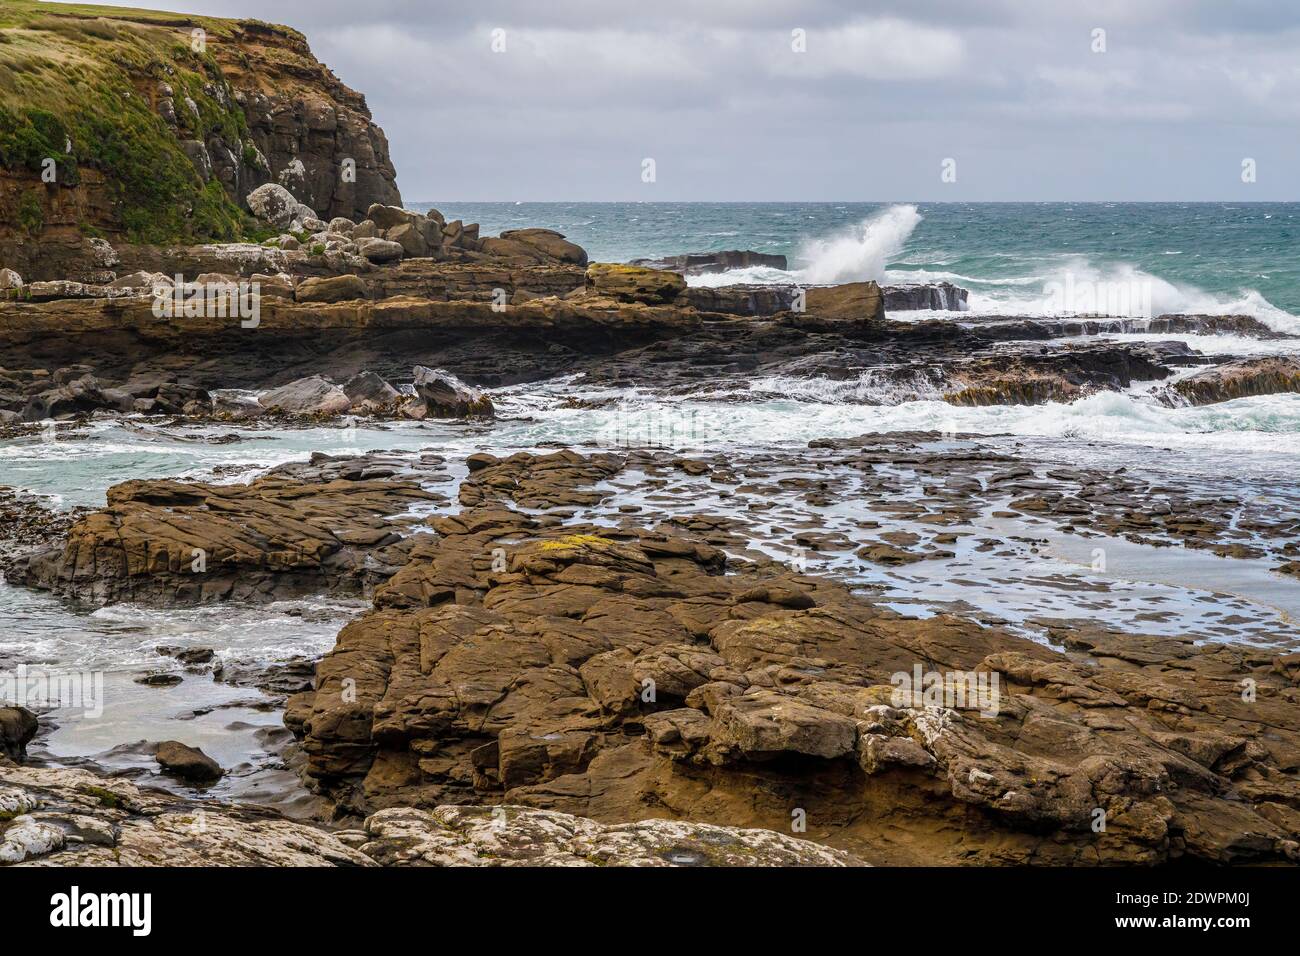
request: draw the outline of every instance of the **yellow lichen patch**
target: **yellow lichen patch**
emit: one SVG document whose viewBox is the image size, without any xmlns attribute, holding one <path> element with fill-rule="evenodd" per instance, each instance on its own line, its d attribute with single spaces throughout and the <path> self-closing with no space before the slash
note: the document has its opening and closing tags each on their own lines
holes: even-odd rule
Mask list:
<svg viewBox="0 0 1300 956">
<path fill-rule="evenodd" d="M 608 539 L 592 534 L 572 534 L 559 539 L 545 541 L 540 544 L 539 550 L 548 552 L 560 550 L 566 550 L 597 545 L 607 545 L 613 543 Z"/>
</svg>

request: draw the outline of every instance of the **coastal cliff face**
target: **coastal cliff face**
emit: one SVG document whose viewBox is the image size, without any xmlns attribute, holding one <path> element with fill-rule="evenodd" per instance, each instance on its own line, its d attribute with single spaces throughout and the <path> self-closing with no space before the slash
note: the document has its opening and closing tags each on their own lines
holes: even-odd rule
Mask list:
<svg viewBox="0 0 1300 956">
<path fill-rule="evenodd" d="M 360 220 L 371 203 L 401 204 L 385 133 L 373 122 L 364 97 L 346 86 L 313 56 L 304 36 L 291 29 L 268 24 L 114 8 L 55 5 L 13 0 L 0 9 L 0 263 L 33 279 L 68 271 L 69 263 L 86 261 L 89 239 L 165 242 L 238 238 L 255 232 L 244 198 L 260 184 L 278 182 L 325 219 L 340 215 Z"/>
</svg>

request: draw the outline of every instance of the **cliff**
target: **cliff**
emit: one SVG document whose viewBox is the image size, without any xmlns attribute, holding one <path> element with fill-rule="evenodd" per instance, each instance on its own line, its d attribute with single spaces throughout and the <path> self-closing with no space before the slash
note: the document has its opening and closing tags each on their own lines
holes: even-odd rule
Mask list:
<svg viewBox="0 0 1300 956">
<path fill-rule="evenodd" d="M 267 182 L 279 182 L 326 220 L 337 215 L 360 220 L 371 203 L 401 204 L 386 137 L 372 119 L 363 96 L 347 87 L 313 56 L 305 38 L 293 29 L 262 23 L 128 9 L 7 0 L 0 10 L 0 263 L 35 278 L 63 258 L 59 249 L 83 246 L 86 239 L 162 242 L 240 238 L 256 231 L 243 203 L 249 191 Z"/>
</svg>

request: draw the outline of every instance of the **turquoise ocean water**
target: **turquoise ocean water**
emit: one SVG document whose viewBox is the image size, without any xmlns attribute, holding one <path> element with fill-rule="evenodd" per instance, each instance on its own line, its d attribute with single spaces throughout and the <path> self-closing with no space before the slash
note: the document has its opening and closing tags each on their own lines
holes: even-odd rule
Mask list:
<svg viewBox="0 0 1300 956">
<path fill-rule="evenodd" d="M 1153 291 L 1153 309 L 1158 312 L 1243 312 L 1268 320 L 1280 329 L 1300 329 L 1300 203 L 942 203 L 468 203 L 449 201 L 410 204 L 416 208 L 436 207 L 449 218 L 480 223 L 484 235 L 533 226 L 556 229 L 586 248 L 593 260 L 616 261 L 686 252 L 740 249 L 786 254 L 791 269 L 808 281 L 832 282 L 871 278 L 899 281 L 949 280 L 972 291 L 971 307 L 999 311 L 1041 311 L 1045 286 L 1070 274 L 1077 279 L 1150 281 Z M 770 270 L 746 270 L 708 281 L 788 281 L 790 276 Z"/>
</svg>

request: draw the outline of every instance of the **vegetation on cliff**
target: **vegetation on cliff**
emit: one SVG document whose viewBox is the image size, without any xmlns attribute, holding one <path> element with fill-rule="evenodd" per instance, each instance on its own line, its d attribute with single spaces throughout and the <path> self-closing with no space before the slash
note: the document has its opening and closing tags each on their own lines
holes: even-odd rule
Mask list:
<svg viewBox="0 0 1300 956">
<path fill-rule="evenodd" d="M 32 235 L 56 226 L 144 242 L 223 240 L 258 235 L 241 202 L 250 189 L 278 177 L 326 215 L 398 198 L 385 138 L 371 122 L 363 97 L 343 85 L 312 54 L 303 35 L 289 28 L 248 20 L 233 20 L 135 9 L 6 0 L 0 8 L 0 212 L 8 229 Z M 356 162 L 356 185 L 339 185 L 337 167 L 345 156 Z M 279 127 L 285 117 L 294 129 Z"/>
<path fill-rule="evenodd" d="M 52 175 L 58 186 L 75 187 L 81 183 L 83 168 L 102 172 L 123 232 L 135 241 L 162 241 L 178 238 L 233 238 L 241 232 L 243 215 L 218 181 L 204 181 L 182 148 L 182 142 L 155 109 L 150 94 L 139 86 L 149 79 L 172 86 L 188 106 L 176 114 L 184 135 L 201 142 L 217 130 L 229 141 L 242 141 L 246 121 L 213 57 L 192 36 L 192 30 L 203 29 L 205 37 L 228 34 L 233 22 L 144 11 L 82 6 L 63 6 L 11 0 L 0 11 L 0 164 L 10 171 L 31 173 L 44 186 Z M 28 187 L 21 202 L 28 211 L 40 191 Z M 37 214 L 29 211 L 23 226 L 40 228 Z"/>
</svg>

